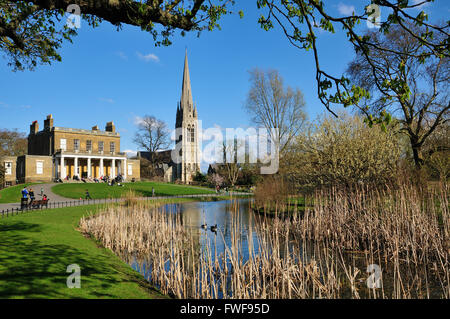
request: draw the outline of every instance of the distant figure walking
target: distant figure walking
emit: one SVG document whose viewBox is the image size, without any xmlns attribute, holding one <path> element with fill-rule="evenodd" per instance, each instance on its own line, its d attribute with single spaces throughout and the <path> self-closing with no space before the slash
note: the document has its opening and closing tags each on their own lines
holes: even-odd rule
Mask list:
<svg viewBox="0 0 450 319">
<path fill-rule="evenodd" d="M 43 187 L 41 187 L 40 192 L 40 196 L 43 196 L 44 195 L 44 191 Z"/>
<path fill-rule="evenodd" d="M 92 199 L 88 190 L 87 188 L 86 191 L 86 197 L 84 198 L 88 199 Z"/>
<path fill-rule="evenodd" d="M 156 196 L 155 195 L 155 190 L 153 186 L 152 188 L 152 197 Z"/>
<path fill-rule="evenodd" d="M 28 189 L 27 191 L 26 187 L 24 187 L 21 192 L 22 194 L 22 198 L 28 198 Z"/>
<path fill-rule="evenodd" d="M 35 196 L 34 192 L 32 188 L 30 188 L 29 194 L 31 202 L 30 200 L 30 203 L 34 202 L 35 198 Z"/>
</svg>

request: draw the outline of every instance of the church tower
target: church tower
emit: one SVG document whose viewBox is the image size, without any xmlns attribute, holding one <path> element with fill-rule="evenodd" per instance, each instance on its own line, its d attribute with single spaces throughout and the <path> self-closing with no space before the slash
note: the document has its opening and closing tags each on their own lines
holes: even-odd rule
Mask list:
<svg viewBox="0 0 450 319">
<path fill-rule="evenodd" d="M 197 171 L 200 171 L 199 160 L 198 125 L 198 118 L 197 109 L 193 102 L 190 79 L 187 53 L 186 49 L 183 77 L 181 99 L 177 106 L 176 121 L 175 129 L 181 130 L 181 135 L 177 141 L 178 148 L 180 149 L 179 154 L 181 158 L 181 163 L 176 164 L 175 174 L 175 179 L 185 183 L 191 182 Z"/>
</svg>

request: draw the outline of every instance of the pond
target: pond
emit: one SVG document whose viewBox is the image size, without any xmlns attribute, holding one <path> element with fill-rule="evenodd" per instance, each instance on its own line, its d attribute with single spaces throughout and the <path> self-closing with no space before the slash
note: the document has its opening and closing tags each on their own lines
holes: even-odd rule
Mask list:
<svg viewBox="0 0 450 319">
<path fill-rule="evenodd" d="M 232 246 L 233 236 L 233 226 L 239 225 L 238 235 L 240 236 L 239 241 L 241 255 L 243 263 L 249 259 L 249 251 L 254 251 L 257 254 L 259 250 L 258 237 L 255 225 L 256 219 L 260 217 L 254 213 L 251 208 L 251 199 L 245 199 L 205 202 L 193 202 L 173 204 L 166 204 L 161 210 L 170 214 L 180 214 L 182 225 L 190 231 L 194 239 L 199 245 L 200 250 L 210 249 L 212 256 L 224 254 L 226 249 Z M 135 259 L 131 262 L 131 266 L 147 278 L 150 270 L 145 261 Z M 218 226 L 215 231 L 211 230 L 211 226 Z M 248 245 L 252 246 L 250 250 Z"/>
<path fill-rule="evenodd" d="M 181 295 L 187 294 L 186 285 L 192 285 L 196 298 L 221 298 L 225 297 L 249 298 L 396 298 L 405 296 L 419 298 L 441 298 L 445 296 L 446 286 L 439 274 L 426 265 L 406 266 L 389 262 L 383 263 L 381 259 L 373 256 L 385 256 L 358 249 L 348 250 L 329 242 L 302 239 L 301 228 L 304 223 L 301 219 L 292 221 L 266 218 L 254 213 L 251 207 L 252 199 L 241 199 L 213 202 L 191 202 L 165 205 L 159 209 L 159 215 L 177 218 L 180 228 L 188 231 L 192 245 L 188 250 L 187 261 L 173 259 L 165 255 L 160 261 L 156 272 L 152 270 L 152 261 L 144 256 L 137 259 L 129 254 L 127 260 L 132 268 L 139 272 L 148 280 L 153 283 L 155 278 L 151 278 L 152 271 L 161 279 L 170 273 L 171 278 L 180 279 Z M 369 266 L 377 266 L 377 262 L 383 266 L 381 275 L 382 289 L 368 289 L 367 281 L 370 275 Z M 211 226 L 217 226 L 217 231 L 211 230 Z M 206 262 L 198 261 L 206 257 Z M 154 246 L 157 252 L 160 246 Z"/>
</svg>

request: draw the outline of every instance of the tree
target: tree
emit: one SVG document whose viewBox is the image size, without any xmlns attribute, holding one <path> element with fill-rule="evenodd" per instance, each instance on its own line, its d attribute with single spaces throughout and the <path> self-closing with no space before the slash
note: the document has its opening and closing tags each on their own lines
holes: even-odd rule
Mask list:
<svg viewBox="0 0 450 319">
<path fill-rule="evenodd" d="M 449 120 L 450 106 L 449 91 L 450 69 L 450 58 L 443 56 L 432 56 L 422 62 L 415 58 L 426 53 L 423 45 L 416 40 L 414 36 L 399 26 L 394 26 L 385 36 L 376 32 L 368 32 L 365 37 L 378 46 L 388 49 L 390 51 L 374 48 L 365 54 L 359 52 L 356 57 L 350 64 L 347 71 L 352 82 L 370 92 L 370 98 L 361 101 L 360 110 L 370 118 L 372 113 L 400 114 L 401 131 L 408 136 L 416 167 L 420 168 L 424 162 L 422 152 L 422 148 L 429 136 L 438 128 Z M 422 33 L 426 31 L 424 27 L 408 26 L 415 33 Z M 372 64 L 366 63 L 366 55 L 370 57 Z"/>
<path fill-rule="evenodd" d="M 77 35 L 76 29 L 62 23 L 67 9 L 71 9 L 70 13 L 77 13 L 74 8 L 80 8 L 80 17 L 90 26 L 95 27 L 104 21 L 108 21 L 120 30 L 123 23 L 140 27 L 143 31 L 148 32 L 153 36 L 156 45 L 170 45 L 172 36 L 176 30 L 180 30 L 183 36 L 185 32 L 192 31 L 212 30 L 220 27 L 218 21 L 221 16 L 230 12 L 227 8 L 234 3 L 234 0 L 217 0 L 213 1 L 201 0 L 169 0 L 165 1 L 155 0 L 140 1 L 128 0 L 99 0 L 95 1 L 79 0 L 36 0 L 28 1 L 0 0 L 0 50 L 6 53 L 10 60 L 9 65 L 15 70 L 33 69 L 39 63 L 49 63 L 62 60 L 58 52 L 64 40 L 72 42 L 72 38 Z"/>
<path fill-rule="evenodd" d="M 0 129 L 0 156 L 18 156 L 23 155 L 27 153 L 28 144 L 27 143 L 27 139 L 25 134 L 16 130 Z"/>
<path fill-rule="evenodd" d="M 5 178 L 6 168 L 5 169 L 4 165 L 0 165 L 0 188 L 3 188 L 5 182 Z"/>
<path fill-rule="evenodd" d="M 331 115 L 327 115 L 299 135 L 287 154 L 284 167 L 280 168 L 280 174 L 286 177 L 298 188 L 313 189 L 317 187 L 337 185 L 348 187 L 358 183 L 364 183 L 364 185 L 379 185 L 391 181 L 396 175 L 397 166 L 400 158 L 400 148 L 395 130 L 390 124 L 384 132 L 379 126 L 370 128 L 359 115 L 350 116 L 346 113 L 340 113 L 338 119 Z"/>
<path fill-rule="evenodd" d="M 446 181 L 450 175 L 450 123 L 448 122 L 443 125 L 439 126 L 430 136 L 427 140 L 423 148 L 424 158 L 424 162 L 426 166 L 430 169 L 433 176 L 438 176 L 441 180 Z"/>
<path fill-rule="evenodd" d="M 134 140 L 135 144 L 143 148 L 152 154 L 157 151 L 165 149 L 169 146 L 170 140 L 170 133 L 165 122 L 157 119 L 153 116 L 146 115 L 142 118 L 139 118 L 138 123 L 137 121 L 138 130 L 135 135 Z M 154 157 L 152 155 L 152 160 Z"/>
<path fill-rule="evenodd" d="M 215 187 L 223 185 L 224 181 L 224 179 L 221 175 L 217 173 L 213 173 L 212 175 L 208 175 L 208 180 L 210 184 L 215 186 Z"/>
<path fill-rule="evenodd" d="M 279 154 L 283 154 L 289 144 L 299 131 L 305 121 L 306 116 L 303 110 L 305 104 L 302 93 L 299 88 L 293 89 L 290 87 L 284 88 L 283 79 L 276 70 L 273 70 L 264 72 L 258 69 L 253 69 L 250 73 L 251 88 L 248 94 L 247 101 L 245 105 L 246 110 L 251 114 L 253 122 L 267 129 L 273 142 L 275 143 L 275 147 L 279 150 Z M 278 129 L 275 132 L 272 128 Z"/>
<path fill-rule="evenodd" d="M 242 141 L 235 138 L 232 140 L 224 140 L 222 145 L 222 149 L 224 161 L 222 167 L 224 171 L 228 181 L 231 186 L 235 185 L 240 173 L 242 163 L 238 162 L 238 153 L 246 144 Z"/>
<path fill-rule="evenodd" d="M 341 27 L 347 38 L 357 53 L 361 53 L 366 63 L 376 70 L 376 64 L 372 59 L 371 50 L 375 49 L 381 51 L 390 52 L 391 48 L 382 46 L 361 33 L 365 30 L 358 25 L 364 21 L 375 22 L 378 27 L 378 33 L 383 34 L 394 32 L 392 28 L 397 27 L 408 33 L 419 45 L 421 49 L 421 55 L 411 55 L 409 57 L 422 62 L 432 57 L 450 57 L 448 41 L 450 24 L 447 22 L 439 24 L 427 22 L 428 16 L 423 10 L 416 16 L 412 16 L 412 10 L 435 0 L 412 1 L 404 0 L 391 1 L 387 0 L 368 0 L 363 14 L 354 13 L 342 17 L 331 14 L 330 7 L 325 7 L 325 1 L 319 0 L 295 0 L 291 1 L 277 0 L 257 0 L 258 8 L 267 9 L 268 13 L 260 17 L 259 22 L 262 28 L 266 30 L 272 29 L 275 23 L 280 25 L 287 38 L 292 45 L 302 50 L 308 50 L 312 49 L 316 68 L 317 93 L 320 100 L 330 112 L 336 115 L 331 108 L 333 103 L 341 104 L 345 107 L 356 104 L 363 98 L 370 96 L 363 88 L 355 85 L 350 85 L 349 79 L 344 76 L 335 76 L 324 70 L 320 63 L 319 51 L 317 41 L 319 31 L 335 33 L 335 26 Z M 373 113 L 368 120 L 372 123 L 383 122 L 388 123 L 390 118 L 386 112 Z M 424 26 L 423 32 L 412 29 L 411 25 Z M 377 15 L 377 11 L 382 11 L 384 19 Z M 403 80 L 399 80 L 399 86 L 403 85 Z M 376 18 L 380 19 L 376 22 Z"/>
</svg>

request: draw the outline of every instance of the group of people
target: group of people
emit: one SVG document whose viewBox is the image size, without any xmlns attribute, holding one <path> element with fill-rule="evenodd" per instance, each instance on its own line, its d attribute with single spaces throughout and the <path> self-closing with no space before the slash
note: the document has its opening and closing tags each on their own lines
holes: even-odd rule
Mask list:
<svg viewBox="0 0 450 319">
<path fill-rule="evenodd" d="M 30 187 L 28 190 L 27 187 L 24 187 L 21 192 L 22 194 L 22 198 L 27 200 L 28 203 L 28 197 L 30 200 L 30 205 L 35 199 L 35 195 L 34 190 Z M 42 196 L 42 200 L 46 200 L 48 199 L 46 194 L 44 194 L 44 190 L 45 189 L 41 188 L 40 196 Z"/>
</svg>

